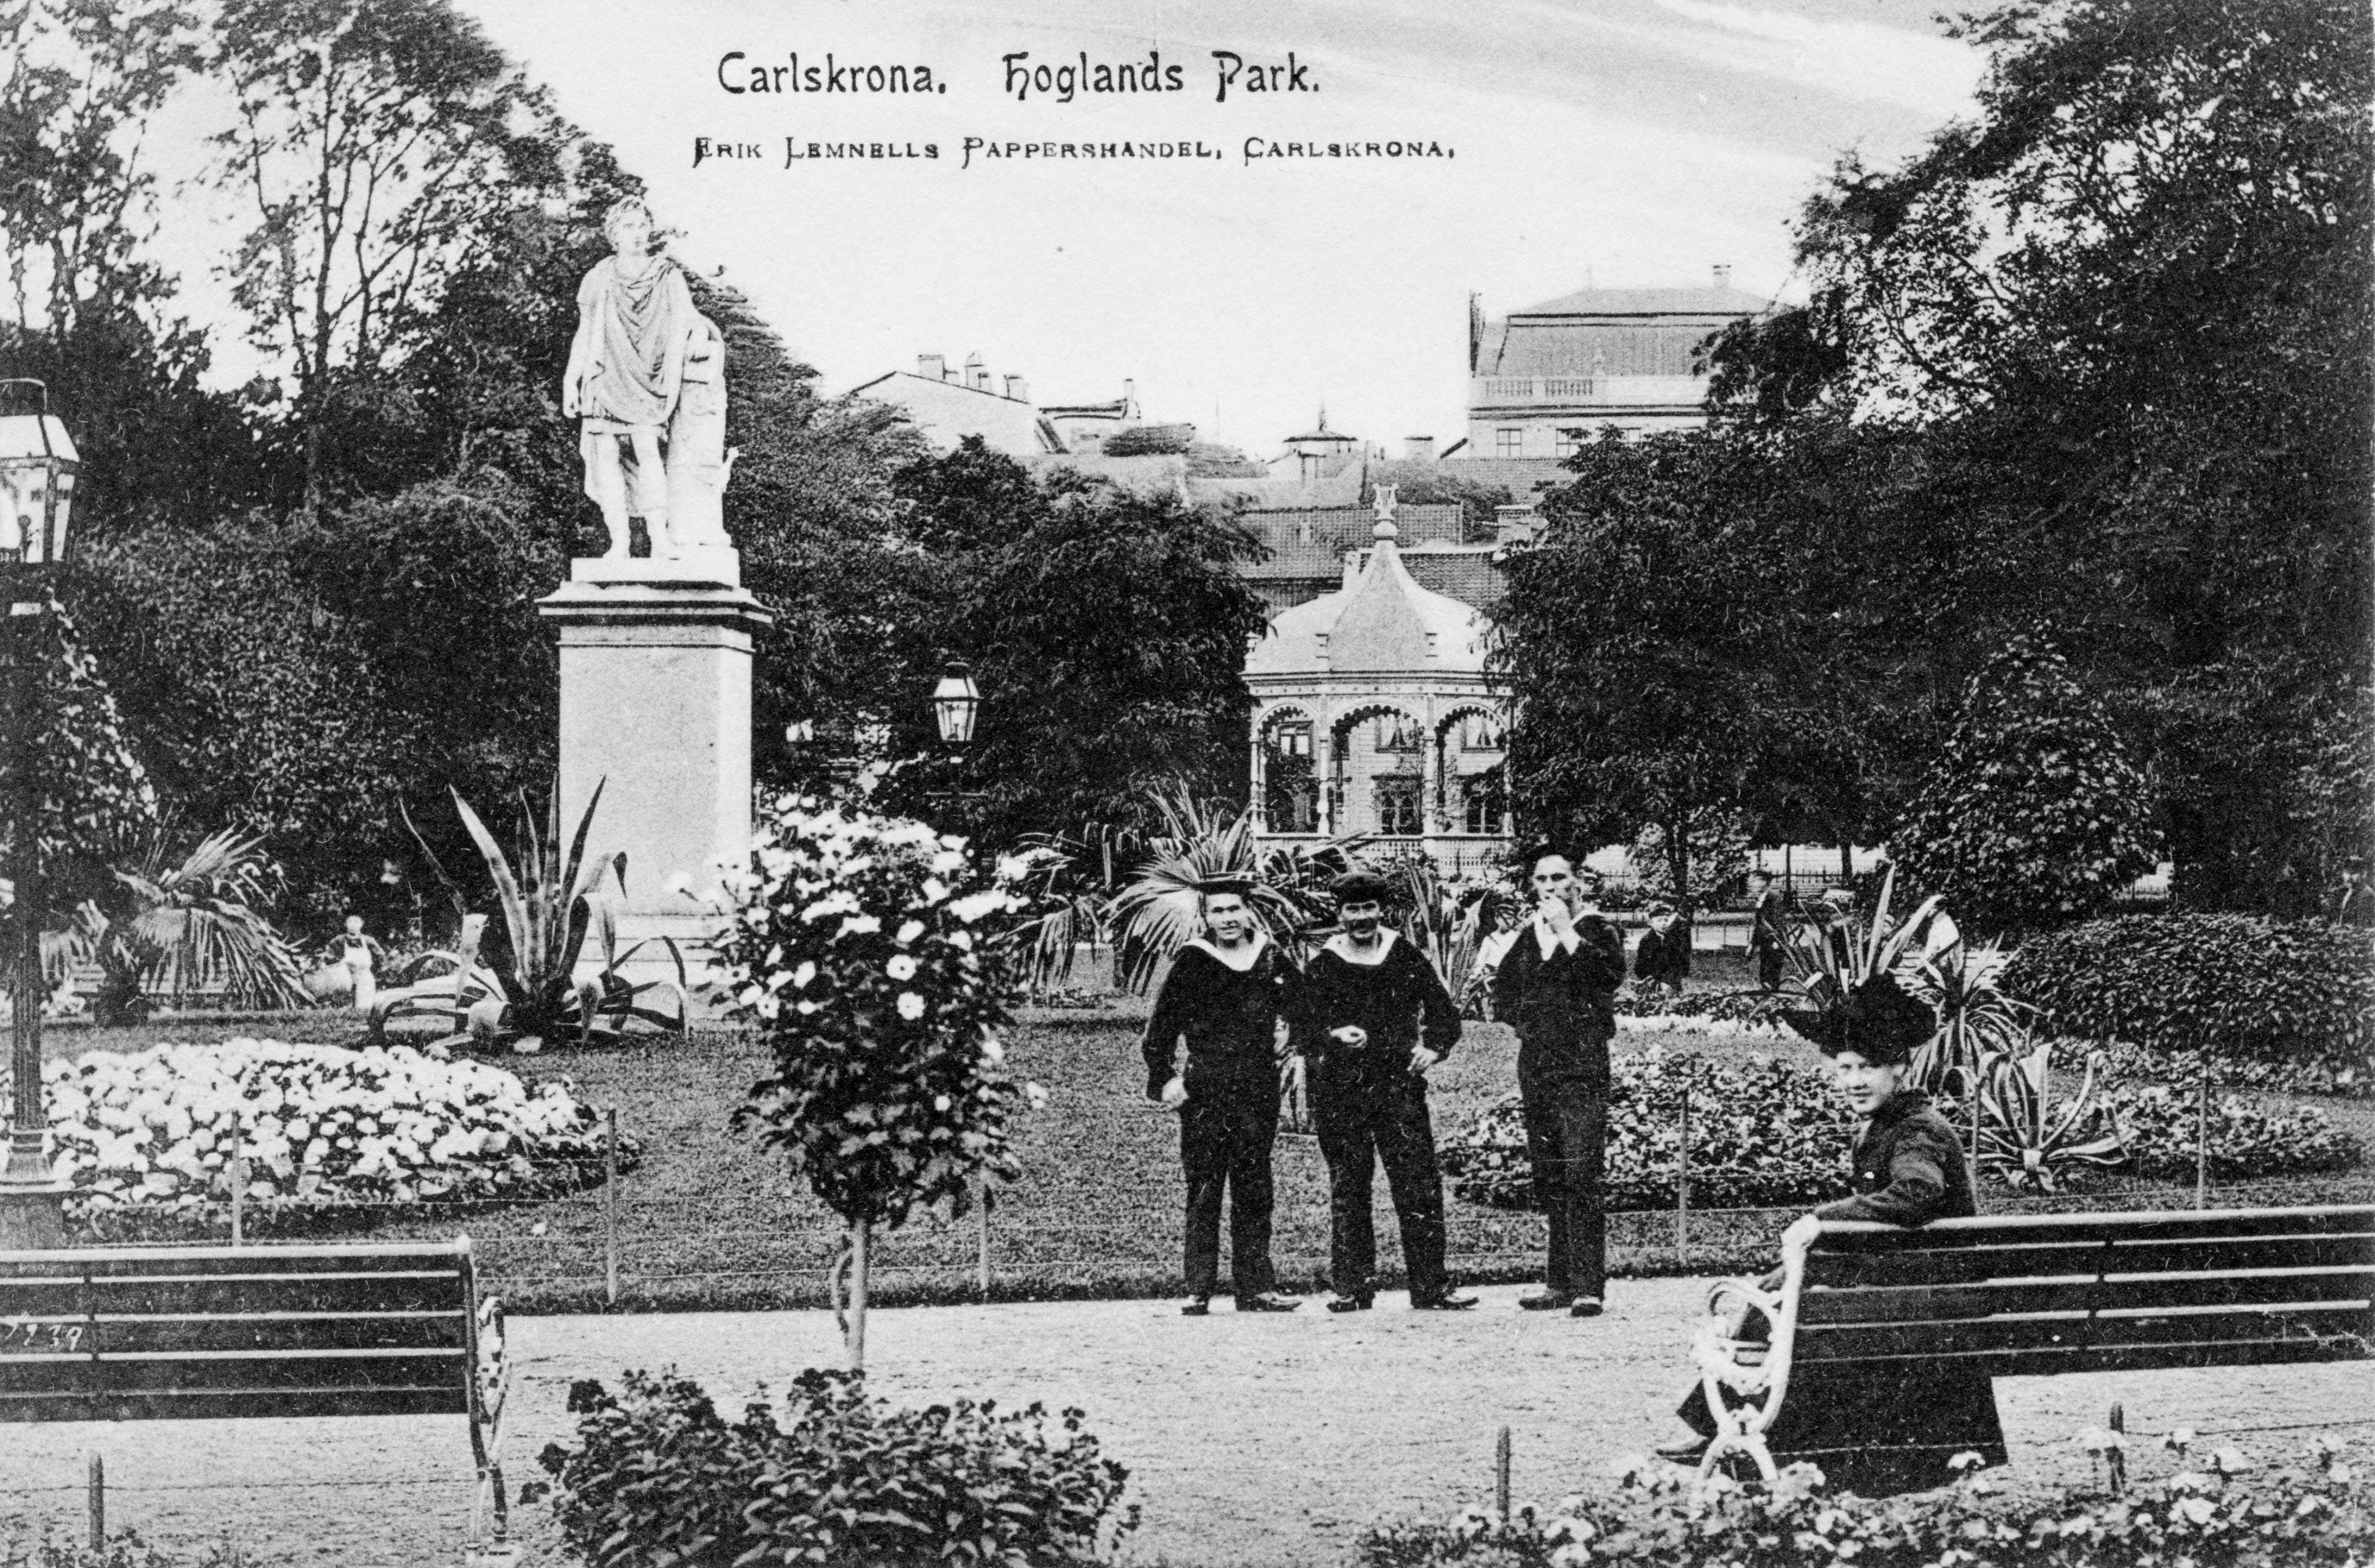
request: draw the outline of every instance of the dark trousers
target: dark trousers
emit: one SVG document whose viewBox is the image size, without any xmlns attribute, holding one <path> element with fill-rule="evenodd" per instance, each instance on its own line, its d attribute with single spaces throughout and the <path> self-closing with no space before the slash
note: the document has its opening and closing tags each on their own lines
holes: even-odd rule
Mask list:
<svg viewBox="0 0 2375 1568">
<path fill-rule="evenodd" d="M 1313 1084 L 1313 1113 L 1318 1146 L 1329 1172 L 1331 1211 L 1330 1274 L 1333 1290 L 1347 1296 L 1370 1293 L 1376 1267 L 1373 1185 L 1376 1166 L 1382 1162 L 1397 1215 L 1410 1290 L 1415 1298 L 1441 1295 L 1445 1289 L 1446 1232 L 1442 1187 L 1423 1079 L 1401 1072 L 1384 1084 L 1330 1083 L 1322 1079 Z"/>
<path fill-rule="evenodd" d="M 1605 1230 L 1603 1188 L 1606 1118 L 1606 1089 L 1586 1078 L 1519 1076 L 1529 1155 L 1538 1201 L 1548 1219 L 1547 1287 L 1554 1291 L 1598 1298 L 1605 1295 Z"/>
<path fill-rule="evenodd" d="M 1181 1156 L 1186 1180 L 1185 1264 L 1188 1294 L 1202 1298 L 1215 1293 L 1218 1280 L 1219 1232 L 1224 1190 L 1230 1209 L 1231 1254 L 1235 1292 L 1240 1299 L 1274 1289 L 1270 1245 L 1274 1193 L 1270 1161 L 1279 1115 L 1276 1080 L 1266 1076 L 1250 1082 L 1190 1082 L 1188 1102 L 1180 1109 Z"/>
<path fill-rule="evenodd" d="M 1783 970 L 1783 954 L 1778 943 L 1768 943 L 1755 948 L 1759 986 L 1767 993 L 1778 990 L 1781 984 Z"/>
</svg>

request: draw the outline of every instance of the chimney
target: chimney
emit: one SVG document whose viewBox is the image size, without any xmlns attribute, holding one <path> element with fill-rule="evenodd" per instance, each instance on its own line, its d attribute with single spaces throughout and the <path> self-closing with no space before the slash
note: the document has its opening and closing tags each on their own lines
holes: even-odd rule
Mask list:
<svg viewBox="0 0 2375 1568">
<path fill-rule="evenodd" d="M 1436 461 L 1436 442 L 1433 436 L 1407 436 L 1405 440 L 1404 461 L 1418 463 L 1432 463 Z"/>
<path fill-rule="evenodd" d="M 986 392 L 989 388 L 990 377 L 979 355 L 975 353 L 968 356 L 963 366 L 964 383 L 968 388 Z"/>
<path fill-rule="evenodd" d="M 946 381 L 947 374 L 945 356 L 939 354 L 925 354 L 918 357 L 918 374 L 924 379 L 936 382 Z"/>
<path fill-rule="evenodd" d="M 1005 396 L 1012 400 L 1028 402 L 1027 382 L 1023 376 L 1010 373 L 1004 376 Z"/>
<path fill-rule="evenodd" d="M 1713 266 L 1713 279 L 1715 289 L 1723 290 L 1730 289 L 1731 267 L 1727 264 L 1718 264 Z"/>
<path fill-rule="evenodd" d="M 1138 415 L 1134 378 L 1125 378 L 1123 401 L 1125 406 L 1124 419 L 1136 419 Z"/>
</svg>

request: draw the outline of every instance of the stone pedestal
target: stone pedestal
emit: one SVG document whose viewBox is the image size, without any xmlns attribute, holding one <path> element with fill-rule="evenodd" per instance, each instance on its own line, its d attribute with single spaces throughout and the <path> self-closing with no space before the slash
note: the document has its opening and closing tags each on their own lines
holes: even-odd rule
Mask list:
<svg viewBox="0 0 2375 1568">
<path fill-rule="evenodd" d="M 625 969 L 633 981 L 673 977 L 674 966 L 656 937 L 675 938 L 695 984 L 703 978 L 723 912 L 718 869 L 748 853 L 751 807 L 751 658 L 753 632 L 773 618 L 738 583 L 738 557 L 728 548 L 678 560 L 583 560 L 573 562 L 571 580 L 538 607 L 558 629 L 560 643 L 559 782 L 562 831 L 571 832 L 598 784 L 603 794 L 587 840 L 589 853 L 627 855 L 625 906 L 619 925 L 620 947 L 650 941 Z"/>
</svg>

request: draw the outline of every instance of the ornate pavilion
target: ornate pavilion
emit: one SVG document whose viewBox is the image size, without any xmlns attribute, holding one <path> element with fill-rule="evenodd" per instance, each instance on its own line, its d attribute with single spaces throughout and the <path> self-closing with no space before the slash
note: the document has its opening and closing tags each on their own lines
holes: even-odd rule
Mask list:
<svg viewBox="0 0 2375 1568">
<path fill-rule="evenodd" d="M 1264 843 L 1309 842 L 1365 832 L 1391 846 L 1421 847 L 1447 872 L 1474 875 L 1501 861 L 1510 846 L 1501 702 L 1487 690 L 1487 621 L 1477 607 L 1419 585 L 1400 557 L 1392 487 L 1379 486 L 1370 548 L 1345 550 L 1343 586 L 1278 612 L 1247 657 L 1245 678 L 1253 695 L 1252 786 Z"/>
</svg>

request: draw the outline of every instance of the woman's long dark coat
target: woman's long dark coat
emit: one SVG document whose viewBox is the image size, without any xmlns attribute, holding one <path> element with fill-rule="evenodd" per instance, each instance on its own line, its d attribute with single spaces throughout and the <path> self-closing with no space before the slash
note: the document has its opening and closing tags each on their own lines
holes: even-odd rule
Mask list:
<svg viewBox="0 0 2375 1568">
<path fill-rule="evenodd" d="M 1977 1452 L 1991 1466 L 2006 1459 L 1991 1378 L 1947 1369 L 1872 1369 L 1826 1363 L 1793 1368 L 1779 1418 L 1765 1437 L 1777 1464 L 1810 1460 L 1822 1469 L 1832 1488 L 1874 1497 L 1941 1485 L 1951 1479 L 1947 1462 L 1959 1452 Z M 1965 1157 L 1953 1130 L 1920 1092 L 1900 1091 L 1861 1131 L 1853 1154 L 1854 1196 L 1817 1208 L 1819 1217 L 1916 1226 L 1936 1219 L 1971 1216 L 1976 1211 Z M 1701 1385 L 1687 1397 L 1680 1413 L 1694 1429 L 1711 1436 L 1715 1429 Z M 1778 1272 L 1765 1281 L 1767 1290 L 1779 1289 Z"/>
</svg>

